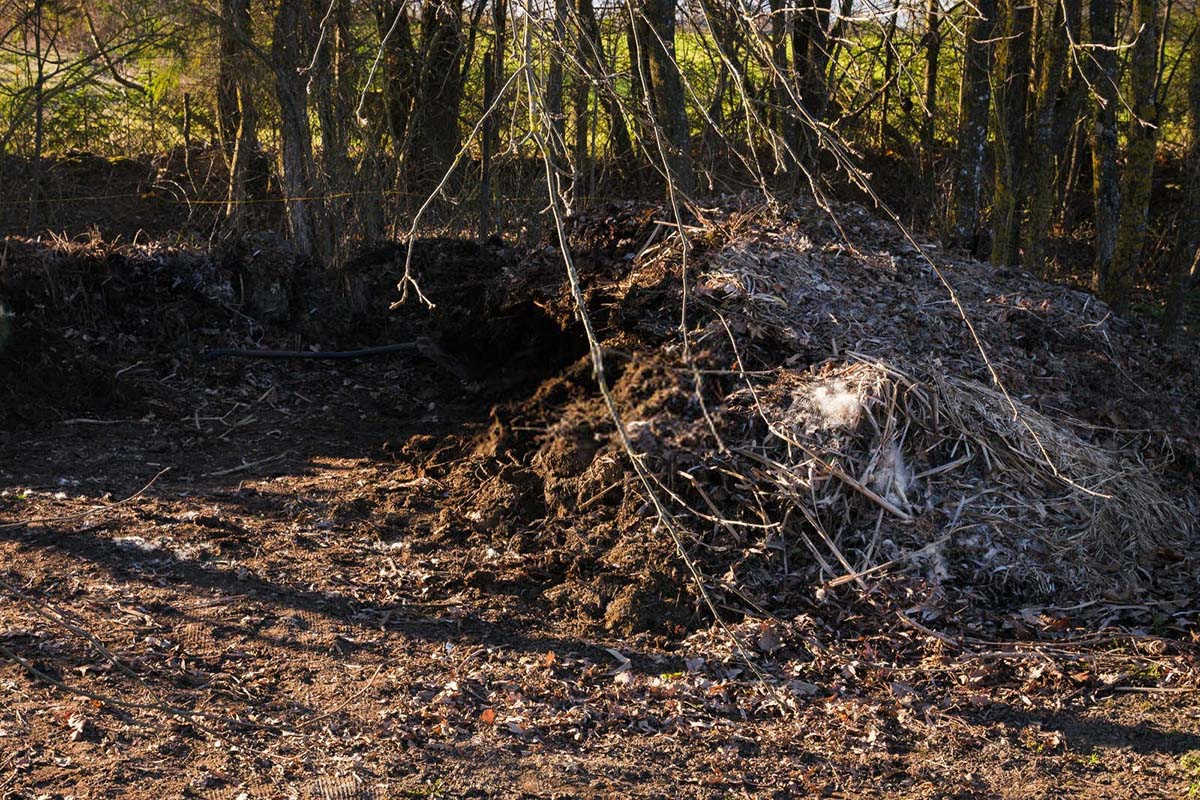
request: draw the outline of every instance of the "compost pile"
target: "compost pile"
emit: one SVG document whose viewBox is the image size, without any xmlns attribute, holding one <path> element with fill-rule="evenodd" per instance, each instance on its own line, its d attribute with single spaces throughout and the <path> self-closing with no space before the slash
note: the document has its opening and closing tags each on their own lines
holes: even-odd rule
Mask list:
<svg viewBox="0 0 1200 800">
<path fill-rule="evenodd" d="M 663 211 L 614 206 L 573 220 L 571 235 L 616 405 L 648 482 L 632 472 L 586 356 L 551 374 L 527 397 L 496 407 L 488 430 L 447 441 L 418 437 L 407 444 L 403 458 L 422 467 L 406 509 L 440 508 L 439 525 L 446 541 L 478 550 L 468 584 L 534 587 L 556 614 L 602 623 L 609 631 L 675 630 L 711 616 L 677 545 L 699 569 L 710 600 L 722 611 L 787 615 L 843 587 L 864 587 L 888 574 L 919 584 L 927 620 L 957 608 L 1010 610 L 1038 603 L 1114 607 L 1135 597 L 1171 610 L 1189 605 L 1196 578 L 1196 439 L 1186 421 L 1199 419 L 1195 375 L 1183 353 L 1142 345 L 1148 335 L 1085 293 L 945 254 L 925 244 L 933 260 L 862 208 L 799 209 L 782 218 L 765 212 L 719 211 L 689 233 L 689 254 Z M 584 353 L 580 329 L 555 251 L 522 255 L 523 269 L 499 275 L 484 304 L 495 319 L 519 302 L 527 317 L 530 300 Z M 934 265 L 957 290 L 950 295 Z"/>
<path fill-rule="evenodd" d="M 0 276 L 3 333 L 0 423 L 20 427 L 71 414 L 146 415 L 187 422 L 225 386 L 272 383 L 264 365 L 205 361 L 206 348 L 350 348 L 390 342 L 417 343 L 383 374 L 367 363 L 352 381 L 315 365 L 303 373 L 308 385 L 328 387 L 348 413 L 404 400 L 385 417 L 399 425 L 424 413 L 440 416 L 445 427 L 382 432 L 393 476 L 370 487 L 379 531 L 397 543 L 419 528 L 455 567 L 448 581 L 485 594 L 519 593 L 568 626 L 679 634 L 724 613 L 790 617 L 830 598 L 901 580 L 927 620 L 966 609 L 1003 612 L 1038 604 L 1087 607 L 1100 614 L 1129 604 L 1167 614 L 1196 605 L 1200 396 L 1195 343 L 1159 347 L 1142 321 L 1118 319 L 1090 295 L 912 243 L 865 209 L 713 210 L 680 237 L 666 210 L 630 204 L 603 207 L 570 220 L 570 240 L 624 435 L 619 437 L 598 386 L 558 248 L 429 238 L 416 243 L 410 265 L 433 309 L 413 301 L 388 314 L 408 251 L 394 244 L 369 249 L 336 273 L 303 266 L 281 237 L 251 235 L 220 252 L 156 243 L 120 246 L 91 237 L 50 243 L 7 238 Z M 641 462 L 643 481 L 632 470 L 623 437 Z"/>
</svg>

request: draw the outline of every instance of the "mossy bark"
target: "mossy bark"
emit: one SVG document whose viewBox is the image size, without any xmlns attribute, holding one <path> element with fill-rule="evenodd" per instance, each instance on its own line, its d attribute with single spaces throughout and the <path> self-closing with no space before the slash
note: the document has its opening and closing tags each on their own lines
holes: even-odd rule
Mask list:
<svg viewBox="0 0 1200 800">
<path fill-rule="evenodd" d="M 956 169 L 952 191 L 952 238 L 955 244 L 975 250 L 991 98 L 991 68 L 992 40 L 996 10 L 996 0 L 980 0 L 976 5 L 977 13 L 967 26 L 964 62 L 960 87 Z"/>
<path fill-rule="evenodd" d="M 1133 26 L 1137 37 L 1130 54 L 1128 99 L 1132 107 L 1127 134 L 1126 159 L 1122 198 L 1112 269 L 1100 286 L 1102 297 L 1116 309 L 1123 310 L 1128 306 L 1130 291 L 1136 271 L 1140 263 L 1147 232 L 1159 118 L 1157 95 L 1158 41 L 1157 0 L 1134 0 Z"/>
<path fill-rule="evenodd" d="M 1031 44 L 1034 7 L 1023 0 L 1006 0 L 1004 34 L 1001 38 L 997 61 L 998 86 L 996 92 L 995 112 L 996 120 L 995 177 L 991 261 L 998 266 L 1011 266 L 1019 263 L 1019 237 L 1027 184 L 1024 172 L 1028 144 L 1026 119 L 1031 65 Z"/>
<path fill-rule="evenodd" d="M 1116 112 L 1118 100 L 1117 67 L 1115 44 L 1115 0 L 1089 0 L 1089 43 L 1088 56 L 1085 62 L 1088 66 L 1092 112 L 1092 188 L 1096 234 L 1092 282 L 1093 290 L 1100 291 L 1111 279 L 1121 201 L 1117 157 L 1117 125 Z"/>
<path fill-rule="evenodd" d="M 1067 139 L 1077 111 L 1069 75 L 1071 71 L 1068 61 L 1070 41 L 1077 41 L 1081 22 L 1081 0 L 1042 0 L 1041 11 L 1043 22 L 1036 75 L 1037 85 L 1029 161 L 1027 172 L 1029 179 L 1029 212 L 1025 235 L 1025 264 L 1032 271 L 1044 275 L 1046 264 L 1046 241 L 1049 234 L 1058 194 L 1057 188 L 1068 166 Z"/>
<path fill-rule="evenodd" d="M 1184 207 L 1190 211 L 1181 218 L 1171 264 L 1171 277 L 1167 303 L 1162 323 L 1162 334 L 1164 338 L 1170 337 L 1178 327 L 1187 291 L 1200 275 L 1200 35 L 1193 35 L 1190 44 L 1189 60 L 1190 76 L 1188 87 L 1188 132 L 1190 140 Z M 1200 25 L 1200 4 L 1195 4 L 1195 24 Z"/>
</svg>

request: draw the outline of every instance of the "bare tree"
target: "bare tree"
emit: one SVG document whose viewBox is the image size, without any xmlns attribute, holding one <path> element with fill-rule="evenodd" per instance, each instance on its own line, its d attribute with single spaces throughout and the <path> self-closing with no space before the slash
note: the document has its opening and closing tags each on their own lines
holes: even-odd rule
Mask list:
<svg viewBox="0 0 1200 800">
<path fill-rule="evenodd" d="M 1116 242 L 1112 267 L 1100 288 L 1102 296 L 1119 311 L 1127 307 L 1134 274 L 1141 261 L 1143 247 L 1146 237 L 1159 122 L 1158 101 L 1158 10 L 1156 0 L 1133 0 L 1135 39 L 1129 59 L 1129 95 L 1132 105 L 1126 137 L 1126 161 Z"/>
<path fill-rule="evenodd" d="M 317 225 L 313 192 L 313 152 L 312 133 L 309 119 L 305 79 L 300 71 L 305 65 L 304 54 L 309 52 L 311 37 L 310 19 L 306 0 L 280 0 L 274 22 L 271 56 L 275 72 L 276 90 L 280 116 L 280 174 L 290 232 L 297 251 L 305 258 L 318 257 Z"/>
<path fill-rule="evenodd" d="M 998 266 L 1016 265 L 1019 261 L 1020 224 L 1026 185 L 1024 168 L 1026 163 L 1027 133 L 1026 119 L 1031 65 L 1031 43 L 1034 7 L 1024 0 L 1005 0 L 1005 27 L 997 61 L 998 84 L 994 103 L 996 115 L 995 180 L 993 196 L 993 229 L 991 261 Z"/>
<path fill-rule="evenodd" d="M 975 249 L 986 150 L 991 93 L 991 72 L 992 38 L 996 8 L 995 0 L 980 0 L 966 30 L 967 36 L 959 98 L 959 110 L 956 170 L 952 190 L 953 224 L 952 238 L 958 245 Z"/>
<path fill-rule="evenodd" d="M 675 48 L 676 8 L 673 0 L 628 0 L 633 22 L 634 37 L 640 73 L 637 77 L 645 88 L 645 95 L 656 144 L 651 147 L 651 152 L 659 150 L 670 180 L 683 192 L 690 192 L 695 183 L 690 152 L 690 132 L 683 87 L 678 70 Z"/>
<path fill-rule="evenodd" d="M 1092 279 L 1093 289 L 1098 291 L 1111 280 L 1121 199 L 1117 163 L 1117 105 L 1119 98 L 1115 41 L 1116 8 L 1115 0 L 1089 0 L 1089 46 L 1087 53 L 1092 113 L 1092 176 L 1096 250 Z"/>
</svg>

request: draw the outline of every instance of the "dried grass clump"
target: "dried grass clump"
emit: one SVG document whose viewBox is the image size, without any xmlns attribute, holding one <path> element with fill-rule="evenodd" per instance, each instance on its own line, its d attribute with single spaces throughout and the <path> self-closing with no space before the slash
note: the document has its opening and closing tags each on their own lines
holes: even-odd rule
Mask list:
<svg viewBox="0 0 1200 800">
<path fill-rule="evenodd" d="M 771 434 L 757 450 L 769 469 L 757 471 L 760 491 L 800 506 L 816 536 L 806 533 L 811 548 L 822 553 L 829 571 L 865 572 L 885 561 L 906 561 L 913 552 L 935 583 L 952 576 L 998 596 L 1014 594 L 1045 598 L 1074 592 L 1095 596 L 1118 589 L 1132 592 L 1139 585 L 1138 567 L 1154 563 L 1156 550 L 1189 534 L 1187 511 L 1171 499 L 1135 452 L 1107 450 L 1084 441 L 1066 425 L 1017 402 L 1016 418 L 1002 394 L 975 381 L 931 373 L 923 381 L 885 362 L 864 360 L 824 367 L 817 375 L 783 371 L 757 382 L 751 403 Z"/>
</svg>

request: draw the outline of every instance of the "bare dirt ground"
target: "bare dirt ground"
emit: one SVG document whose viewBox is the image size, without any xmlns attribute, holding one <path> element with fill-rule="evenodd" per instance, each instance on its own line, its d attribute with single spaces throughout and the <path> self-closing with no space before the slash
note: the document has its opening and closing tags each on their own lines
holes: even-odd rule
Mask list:
<svg viewBox="0 0 1200 800">
<path fill-rule="evenodd" d="M 527 313 L 479 318 L 469 301 L 469 270 L 496 269 L 494 252 L 441 242 L 422 264 L 440 304 L 431 324 L 325 333 L 325 347 L 362 345 L 381 335 L 423 343 L 409 351 L 370 360 L 278 362 L 195 358 L 204 345 L 308 345 L 314 337 L 238 321 L 174 279 L 111 256 L 89 262 L 137 280 L 61 272 L 54 289 L 75 300 L 53 313 L 28 302 L 15 310 L 28 327 L 6 356 L 5 414 L 0 443 L 0 798 L 716 797 L 1107 798 L 1186 797 L 1200 792 L 1200 709 L 1194 601 L 1107 603 L 1107 620 L 1061 605 L 997 607 L 986 620 L 964 604 L 925 625 L 929 586 L 919 575 L 881 573 L 862 588 L 850 581 L 815 594 L 800 569 L 763 615 L 723 593 L 722 626 L 687 596 L 684 567 L 658 539 L 622 537 L 640 526 L 638 489 L 605 463 L 596 417 L 569 417 L 595 398 L 578 334 Z M 554 415 L 565 414 L 573 434 L 564 440 Z M 440 285 L 434 262 L 456 265 Z"/>
</svg>

